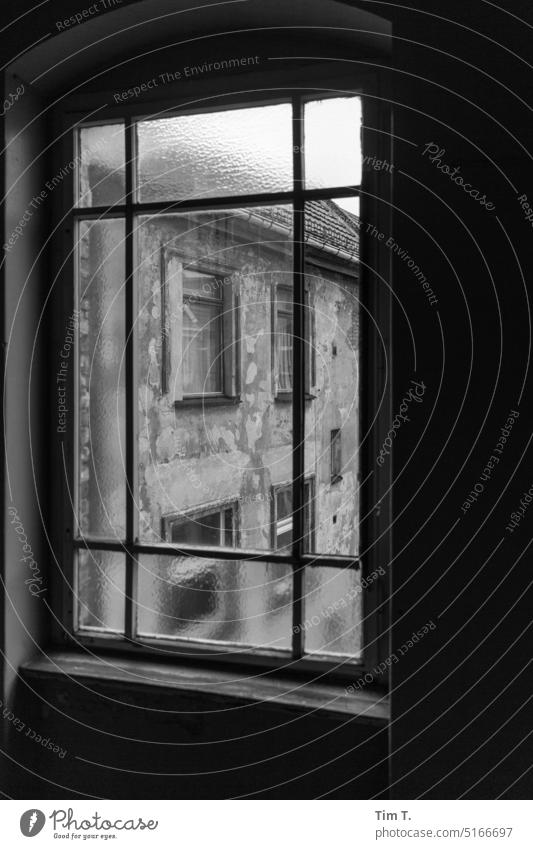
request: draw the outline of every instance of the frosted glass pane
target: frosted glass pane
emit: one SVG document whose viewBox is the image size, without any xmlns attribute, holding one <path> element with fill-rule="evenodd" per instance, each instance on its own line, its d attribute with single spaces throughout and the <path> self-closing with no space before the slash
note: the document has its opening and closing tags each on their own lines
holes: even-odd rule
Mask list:
<svg viewBox="0 0 533 849">
<path fill-rule="evenodd" d="M 125 530 L 125 390 L 124 351 L 125 329 L 124 282 L 124 224 L 121 219 L 80 222 L 78 249 L 79 315 L 79 521 L 81 533 L 86 536 L 123 537 Z M 66 374 L 71 363 L 65 362 Z"/>
<path fill-rule="evenodd" d="M 105 206 L 125 202 L 125 148 L 124 127 L 121 123 L 83 128 L 79 130 L 79 165 L 77 190 L 78 194 L 78 205 L 83 207 L 96 206 Z"/>
<path fill-rule="evenodd" d="M 78 627 L 85 629 L 93 629 L 117 632 L 124 632 L 125 600 L 125 559 L 122 554 L 114 552 L 80 550 L 78 557 Z"/>
<path fill-rule="evenodd" d="M 306 539 L 306 550 L 323 554 L 357 555 L 359 550 L 359 519 L 360 503 L 359 480 L 360 347 L 359 264 L 359 219 L 332 200 L 323 200 L 305 204 L 305 228 L 306 242 L 326 237 L 331 253 L 329 259 L 325 250 L 323 264 L 317 252 L 314 264 L 306 267 L 306 274 L 309 344 L 310 397 L 305 407 L 305 474 L 308 479 L 314 479 L 313 503 L 314 531 Z"/>
<path fill-rule="evenodd" d="M 361 181 L 362 167 L 361 140 L 361 99 L 357 97 L 335 98 L 308 102 L 304 108 L 304 136 L 305 184 L 306 188 L 323 188 L 358 185 Z"/>
<path fill-rule="evenodd" d="M 340 570 L 333 568 L 312 567 L 305 570 L 305 593 L 303 630 L 305 652 L 327 655 L 342 655 L 358 661 L 362 646 L 362 596 L 359 571 L 351 569 Z"/>
<path fill-rule="evenodd" d="M 292 118 L 290 104 L 276 105 L 181 116 L 141 122 L 137 124 L 139 161 L 138 192 L 140 201 L 150 201 L 288 190 L 292 189 Z"/>
<path fill-rule="evenodd" d="M 202 558 L 143 556 L 139 565 L 139 601 L 138 628 L 139 634 L 199 641 L 208 641 L 288 650 L 291 646 L 292 616 L 292 570 L 286 566 L 258 563 L 223 562 Z"/>
<path fill-rule="evenodd" d="M 283 206 L 268 207 L 147 216 L 137 218 L 139 318 L 136 324 L 138 362 L 140 539 L 147 542 L 171 541 L 173 529 L 184 523 L 196 528 L 195 544 L 227 545 L 230 535 L 232 547 L 264 551 L 276 546 L 274 492 L 292 481 L 292 411 L 290 401 L 279 402 L 275 372 L 275 292 L 292 290 L 292 207 Z M 221 523 L 218 539 L 200 518 L 230 510 L 234 533 L 225 532 Z"/>
</svg>

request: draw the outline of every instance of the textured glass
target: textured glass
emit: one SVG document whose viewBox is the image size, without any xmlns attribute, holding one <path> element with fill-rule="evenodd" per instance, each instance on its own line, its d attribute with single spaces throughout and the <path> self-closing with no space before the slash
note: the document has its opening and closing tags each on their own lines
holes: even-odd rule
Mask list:
<svg viewBox="0 0 533 849">
<path fill-rule="evenodd" d="M 227 561 L 223 562 L 195 557 L 142 556 L 139 566 L 139 601 L 138 634 L 196 641 L 204 641 L 288 650 L 291 646 L 292 614 L 292 571 L 289 567 L 257 562 L 251 563 Z"/>
<path fill-rule="evenodd" d="M 304 108 L 304 133 L 305 187 L 311 189 L 358 185 L 361 181 L 362 169 L 361 136 L 361 99 L 356 97 L 310 101 Z"/>
<path fill-rule="evenodd" d="M 275 292 L 284 287 L 292 291 L 292 208 L 275 206 L 269 207 L 144 216 L 137 220 L 139 315 L 135 330 L 138 334 L 139 462 L 140 537 L 144 541 L 170 541 L 170 527 L 180 517 L 199 522 L 202 516 L 231 507 L 234 511 L 233 546 L 262 551 L 275 545 L 273 490 L 291 483 L 292 433 L 292 404 L 278 400 L 275 373 Z"/>
<path fill-rule="evenodd" d="M 292 187 L 292 118 L 290 104 L 282 104 L 189 115 L 139 122 L 137 126 L 139 165 L 138 192 L 140 201 L 149 201 L 233 195 L 274 191 L 289 191 Z"/>
<path fill-rule="evenodd" d="M 120 632 L 124 632 L 125 600 L 125 558 L 121 553 L 111 552 L 80 550 L 78 557 L 78 628 Z"/>
<path fill-rule="evenodd" d="M 313 264 L 305 266 L 306 275 L 309 345 L 306 349 L 309 361 L 310 385 L 305 411 L 305 475 L 314 479 L 313 511 L 315 532 L 306 539 L 306 550 L 323 554 L 357 555 L 359 548 L 359 412 L 360 408 L 359 353 L 359 219 L 329 199 L 305 204 L 305 235 L 307 245 L 322 241 L 322 251 L 313 250 Z M 332 435 L 336 431 L 334 451 L 332 447 Z"/>
<path fill-rule="evenodd" d="M 78 243 L 79 363 L 79 525 L 83 536 L 123 537 L 125 530 L 125 375 L 123 362 L 125 338 L 124 269 L 124 224 L 121 219 L 80 222 Z"/>
<path fill-rule="evenodd" d="M 360 573 L 352 569 L 339 570 L 332 567 L 312 567 L 305 570 L 305 583 L 304 620 L 303 627 L 305 652 L 309 654 L 342 655 L 356 661 L 360 658 L 362 643 L 362 594 L 360 584 Z"/>
<path fill-rule="evenodd" d="M 125 202 L 125 145 L 124 126 L 120 124 L 110 124 L 79 129 L 79 156 L 77 198 L 77 204 L 82 207 L 105 206 Z"/>
</svg>

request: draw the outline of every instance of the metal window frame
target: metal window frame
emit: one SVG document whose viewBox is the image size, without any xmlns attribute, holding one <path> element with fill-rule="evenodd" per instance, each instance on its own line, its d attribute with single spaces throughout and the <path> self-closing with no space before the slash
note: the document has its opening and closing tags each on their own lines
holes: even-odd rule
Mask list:
<svg viewBox="0 0 533 849">
<path fill-rule="evenodd" d="M 142 656 L 164 646 L 165 656 L 170 652 L 183 659 L 216 658 L 216 646 L 184 644 L 174 640 L 140 640 L 135 637 L 136 625 L 137 559 L 142 553 L 215 557 L 223 564 L 225 560 L 259 561 L 289 565 L 293 568 L 293 627 L 292 652 L 238 650 L 231 655 L 222 646 L 223 662 L 315 673 L 321 669 L 333 678 L 352 679 L 358 669 L 370 668 L 373 659 L 382 654 L 384 626 L 378 623 L 380 603 L 387 593 L 387 580 L 373 583 L 372 589 L 381 590 L 365 609 L 364 646 L 370 640 L 374 646 L 357 663 L 334 657 L 308 660 L 303 653 L 302 638 L 304 569 L 315 567 L 361 569 L 363 577 L 374 569 L 376 561 L 389 565 L 387 540 L 378 547 L 368 545 L 375 537 L 384 538 L 383 525 L 391 518 L 390 499 L 384 499 L 387 517 L 378 522 L 374 512 L 362 525 L 362 557 L 306 554 L 303 550 L 304 506 L 304 442 L 297 437 L 305 428 L 305 380 L 299 380 L 293 390 L 293 507 L 294 539 L 291 554 L 281 555 L 277 552 L 139 543 L 136 504 L 137 489 L 136 446 L 137 418 L 134 388 L 136 383 L 136 333 L 127 333 L 126 347 L 127 417 L 126 461 L 127 523 L 126 540 L 75 538 L 72 488 L 77 466 L 77 422 L 72 428 L 61 455 L 67 483 L 63 488 L 62 556 L 65 569 L 55 635 L 67 641 L 129 652 Z M 363 177 L 361 185 L 309 190 L 303 186 L 303 110 L 305 101 L 319 97 L 359 96 L 363 98 L 363 125 L 365 121 L 365 96 L 370 95 L 372 116 L 387 114 L 378 132 L 390 133 L 390 115 L 380 102 L 374 79 L 369 86 L 337 89 L 302 88 L 292 95 L 293 117 L 293 191 L 221 197 L 188 201 L 136 203 L 133 166 L 126 168 L 126 202 L 108 207 L 72 207 L 73 178 L 64 182 L 62 211 L 71 210 L 61 218 L 62 228 L 60 279 L 64 280 L 62 303 L 63 316 L 73 305 L 72 282 L 75 273 L 71 236 L 77 220 L 124 217 L 126 228 L 126 325 L 133 328 L 136 312 L 134 219 L 136 215 L 287 203 L 293 207 L 294 373 L 305 375 L 305 344 L 303 340 L 305 300 L 305 277 L 304 210 L 306 201 L 359 196 L 362 202 L 361 217 L 377 197 L 371 193 L 378 176 L 371 174 L 371 182 Z M 126 563 L 125 635 L 96 637 L 73 631 L 73 595 L 76 551 L 82 549 L 124 552 Z M 96 121 L 86 122 L 81 114 L 63 113 L 62 125 L 63 151 L 73 152 L 68 138 L 79 125 L 121 122 L 125 125 L 126 163 L 135 163 L 135 122 L 140 119 L 139 110 L 111 108 Z M 360 419 L 367 422 L 371 400 L 380 393 L 374 368 L 379 359 L 376 341 L 364 317 L 360 348 L 361 363 L 367 382 L 360 399 Z M 369 275 L 363 271 L 364 289 L 362 299 L 367 306 L 378 301 Z M 361 455 L 363 476 L 373 451 L 371 444 L 377 443 L 383 428 L 378 428 Z M 375 501 L 374 487 L 368 487 L 363 494 L 362 511 Z M 251 103 L 288 101 L 287 96 L 269 100 L 269 93 L 261 92 Z M 390 305 L 385 304 L 381 312 L 384 325 L 389 327 Z M 71 397 L 77 399 L 77 376 L 72 375 Z M 244 105 L 236 96 L 228 108 Z M 370 135 L 363 130 L 363 150 L 368 149 L 364 139 Z M 374 142 L 371 149 L 383 148 Z"/>
</svg>

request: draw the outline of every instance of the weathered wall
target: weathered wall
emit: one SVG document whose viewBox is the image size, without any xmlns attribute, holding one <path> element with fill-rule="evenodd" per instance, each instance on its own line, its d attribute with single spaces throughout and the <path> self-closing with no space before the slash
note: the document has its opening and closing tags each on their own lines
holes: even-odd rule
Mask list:
<svg viewBox="0 0 533 849">
<path fill-rule="evenodd" d="M 140 229 L 139 320 L 139 415 L 141 534 L 145 540 L 161 540 L 162 517 L 191 510 L 198 505 L 236 501 L 239 505 L 240 545 L 254 549 L 272 548 L 272 487 L 290 482 L 292 455 L 292 409 L 290 403 L 276 399 L 273 317 L 276 285 L 291 285 L 291 247 L 284 234 L 266 235 L 264 227 L 239 224 L 233 237 L 205 226 L 191 235 L 181 233 L 186 223 L 175 217 L 153 219 Z M 356 525 L 358 466 L 358 408 L 355 400 L 358 387 L 358 305 L 356 284 L 345 275 L 309 266 L 307 277 L 316 324 L 315 337 L 316 381 L 311 390 L 315 397 L 306 404 L 306 476 L 315 478 L 315 513 L 316 551 L 352 553 L 358 550 Z M 173 366 L 167 394 L 162 392 L 160 244 L 179 252 L 190 265 L 218 263 L 225 293 L 224 310 L 233 310 L 228 293 L 239 302 L 235 309 L 240 329 L 237 358 L 240 363 L 237 391 L 239 402 L 211 408 L 208 403 L 190 408 L 174 405 L 181 362 L 180 335 L 176 332 L 171 340 Z M 333 487 L 330 480 L 330 430 L 342 427 L 344 480 Z M 170 283 L 173 315 L 181 310 L 176 273 Z"/>
</svg>

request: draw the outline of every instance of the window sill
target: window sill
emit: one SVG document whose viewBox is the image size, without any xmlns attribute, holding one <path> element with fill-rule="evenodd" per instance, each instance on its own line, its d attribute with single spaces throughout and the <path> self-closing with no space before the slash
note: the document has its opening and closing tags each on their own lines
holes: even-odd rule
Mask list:
<svg viewBox="0 0 533 849">
<path fill-rule="evenodd" d="M 180 409 L 192 407 L 207 407 L 230 406 L 235 406 L 242 402 L 240 396 L 195 396 L 181 399 L 173 402 L 176 409 Z"/>
<path fill-rule="evenodd" d="M 354 717 L 361 723 L 385 726 L 389 718 L 388 700 L 383 693 L 367 690 L 346 695 L 344 684 L 326 684 L 321 681 L 309 683 L 293 677 L 285 677 L 231 670 L 216 670 L 182 664 L 167 665 L 148 660 L 132 660 L 118 655 L 106 655 L 99 658 L 78 653 L 58 650 L 36 658 L 22 667 L 21 672 L 25 679 L 90 680 L 154 692 L 163 690 L 201 693 L 218 698 L 223 697 L 242 702 L 258 702 L 282 709 L 309 711 Z"/>
</svg>

